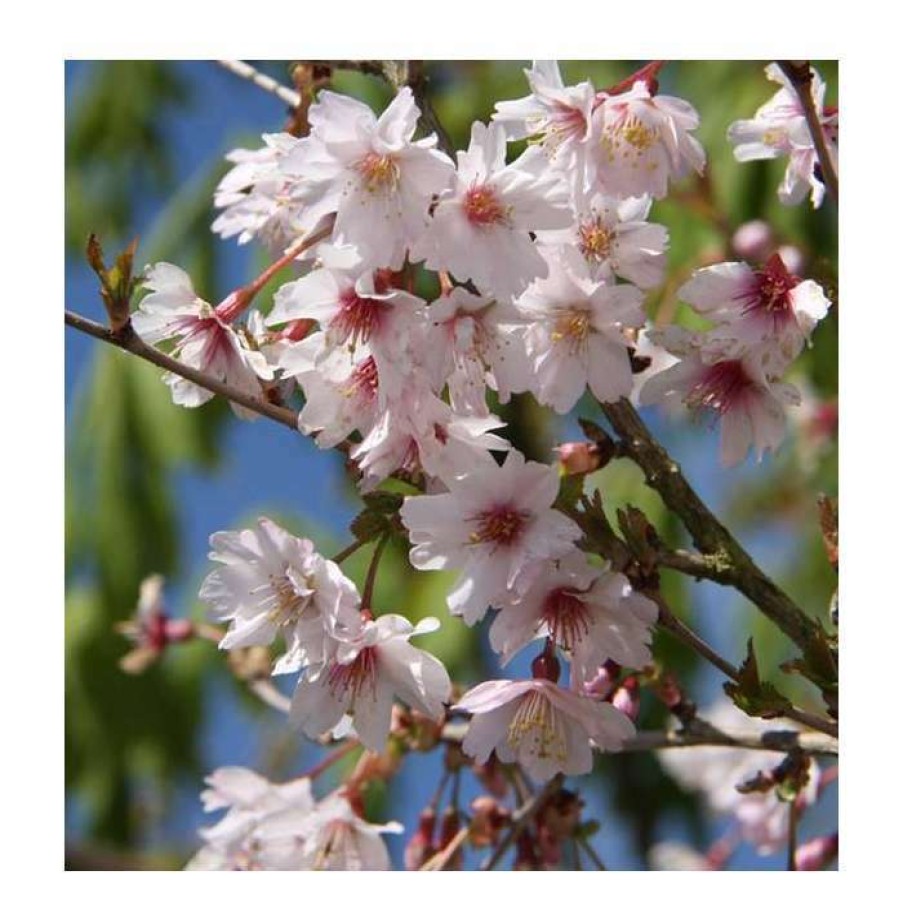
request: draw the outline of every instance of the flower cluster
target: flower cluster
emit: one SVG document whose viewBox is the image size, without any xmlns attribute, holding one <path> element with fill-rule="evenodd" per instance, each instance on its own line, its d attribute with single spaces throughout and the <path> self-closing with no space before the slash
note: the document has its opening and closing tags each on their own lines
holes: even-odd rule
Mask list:
<svg viewBox="0 0 903 903">
<path fill-rule="evenodd" d="M 206 812 L 228 808 L 228 812 L 217 824 L 199 831 L 205 844 L 185 867 L 189 870 L 387 870 L 390 866 L 388 851 L 380 835 L 384 833 L 399 833 L 403 827 L 396 822 L 380 825 L 366 822 L 345 796 L 338 791 L 316 802 L 309 778 L 303 777 L 284 784 L 274 784 L 252 771 L 238 767 L 223 767 L 207 777 L 208 788 L 200 795 Z"/>
<path fill-rule="evenodd" d="M 706 332 L 693 332 L 674 326 L 650 337 L 680 359 L 672 366 L 650 378 L 640 391 L 640 403 L 656 403 L 671 397 L 679 398 L 693 411 L 713 413 L 721 419 L 721 462 L 728 467 L 742 462 L 752 445 L 760 458 L 766 450 L 774 450 L 783 440 L 786 427 L 786 407 L 801 402 L 797 388 L 782 379 L 809 339 L 817 323 L 827 314 L 830 303 L 820 286 L 812 280 L 803 280 L 790 272 L 779 254 L 775 253 L 756 271 L 745 263 L 725 263 L 703 268 L 678 290 L 677 296 L 714 325 Z"/>
<path fill-rule="evenodd" d="M 274 666 L 274 675 L 303 671 L 292 700 L 290 719 L 312 738 L 334 729 L 343 732 L 352 726 L 363 743 L 373 750 L 383 749 L 389 732 L 394 697 L 435 719 L 441 718 L 451 689 L 445 669 L 436 658 L 408 644 L 412 637 L 438 629 L 437 619 L 424 619 L 415 627 L 401 615 L 384 615 L 374 620 L 368 609 L 363 608 L 356 588 L 335 563 L 318 554 L 309 540 L 295 537 L 270 520 L 262 517 L 254 529 L 213 534 L 211 558 L 221 564 L 205 580 L 199 594 L 217 619 L 231 623 L 219 646 L 226 649 L 272 644 L 281 635 L 286 649 Z"/>
</svg>

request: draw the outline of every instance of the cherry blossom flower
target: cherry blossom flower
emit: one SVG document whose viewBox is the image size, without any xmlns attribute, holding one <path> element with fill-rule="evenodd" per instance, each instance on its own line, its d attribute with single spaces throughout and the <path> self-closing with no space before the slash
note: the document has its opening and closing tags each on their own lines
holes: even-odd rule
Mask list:
<svg viewBox="0 0 903 903">
<path fill-rule="evenodd" d="M 380 751 L 384 748 L 390 728 L 393 697 L 397 697 L 407 705 L 437 720 L 444 715 L 443 703 L 450 697 L 451 687 L 444 665 L 433 656 L 410 645 L 410 638 L 439 629 L 439 621 L 434 618 L 423 619 L 415 627 L 401 615 L 384 615 L 373 621 L 363 620 L 352 637 L 340 643 L 326 666 L 315 674 L 308 671 L 299 682 L 292 700 L 290 720 L 308 736 L 314 738 L 338 725 L 347 713 L 362 743 L 370 749 Z"/>
<path fill-rule="evenodd" d="M 461 279 L 473 279 L 479 289 L 490 296 L 506 300 L 524 290 L 532 279 L 546 275 L 547 267 L 533 244 L 529 231 L 564 228 L 572 221 L 564 182 L 545 173 L 542 152 L 537 148 L 528 149 L 514 164 L 505 166 L 505 132 L 501 124 L 474 122 L 469 149 L 457 153 L 458 169 L 453 185 L 441 195 L 428 228 L 411 252 L 412 261 L 424 260 L 427 267 L 434 270 L 449 270 Z"/>
<path fill-rule="evenodd" d="M 582 257 L 576 249 L 564 246 L 545 253 L 549 266 L 549 278 L 535 281 L 516 301 L 516 306 L 529 325 L 525 333 L 527 352 L 533 363 L 534 371 L 532 387 L 538 400 L 562 414 L 572 409 L 588 386 L 599 401 L 614 401 L 631 393 L 633 376 L 624 327 L 640 327 L 646 323 L 642 292 L 634 286 L 605 284 L 592 281 Z"/>
<path fill-rule="evenodd" d="M 724 467 L 735 466 L 745 458 L 751 445 L 755 447 L 759 461 L 765 451 L 776 449 L 782 443 L 786 428 L 786 406 L 800 404 L 799 391 L 792 385 L 768 378 L 755 353 L 739 358 L 719 357 L 717 352 L 706 348 L 705 335 L 693 335 L 676 327 L 669 327 L 657 339 L 667 350 L 682 358 L 676 365 L 648 379 L 640 394 L 640 404 L 653 404 L 671 398 L 679 398 L 693 411 L 714 413 L 721 421 L 721 461 Z"/>
<path fill-rule="evenodd" d="M 412 142 L 419 114 L 411 89 L 403 86 L 378 120 L 365 103 L 324 90 L 309 111 L 310 135 L 298 144 L 281 165 L 286 174 L 303 179 L 302 198 L 319 217 L 335 211 L 334 241 L 357 247 L 366 266 L 401 269 L 408 248 L 426 228 L 431 199 L 448 185 L 453 173 L 452 162 L 436 148 L 436 135 Z"/>
<path fill-rule="evenodd" d="M 797 91 L 777 63 L 771 63 L 765 69 L 766 77 L 782 86 L 771 99 L 758 109 L 753 120 L 740 120 L 731 124 L 727 132 L 728 139 L 734 146 L 734 155 L 739 162 L 788 157 L 788 166 L 778 193 L 781 202 L 788 205 L 798 204 L 810 193 L 813 207 L 820 207 L 826 190 L 818 169 L 818 157 Z M 824 129 L 829 153 L 837 167 L 837 113 L 824 107 L 825 83 L 814 69 L 810 88 L 816 112 Z"/>
<path fill-rule="evenodd" d="M 528 680 L 496 680 L 482 683 L 465 693 L 453 709 L 473 714 L 462 748 L 464 752 L 483 764 L 494 750 L 501 762 L 518 762 L 536 781 L 546 781 L 558 774 L 584 774 L 592 769 L 592 742 L 599 750 L 619 750 L 626 740 L 636 735 L 634 725 L 628 718 L 608 703 L 577 695 L 545 679 L 535 678 Z"/>
<path fill-rule="evenodd" d="M 496 102 L 493 120 L 504 125 L 507 141 L 517 141 L 525 138 L 541 147 L 545 156 L 553 166 L 580 185 L 585 181 L 588 159 L 587 148 L 591 138 L 592 115 L 595 102 L 595 90 L 589 80 L 568 88 L 564 84 L 556 61 L 534 61 L 531 70 L 524 70 L 532 94 L 518 100 Z"/>
<path fill-rule="evenodd" d="M 272 253 L 281 255 L 312 226 L 317 225 L 304 216 L 305 209 L 299 193 L 301 183 L 298 178 L 287 176 L 280 168 L 281 161 L 298 145 L 299 139 L 287 133 L 263 134 L 264 147 L 255 150 L 237 149 L 226 155 L 226 159 L 235 164 L 217 186 L 214 198 L 214 206 L 223 210 L 213 223 L 212 230 L 226 240 L 237 235 L 240 246 L 258 237 Z"/>
<path fill-rule="evenodd" d="M 129 673 L 140 673 L 152 664 L 171 643 L 182 642 L 194 636 L 194 623 L 185 619 L 172 619 L 166 615 L 163 605 L 163 577 L 157 574 L 151 574 L 140 583 L 138 605 L 133 619 L 116 625 L 116 631 L 133 642 L 134 648 L 120 659 L 120 668 Z"/>
<path fill-rule="evenodd" d="M 698 141 L 689 133 L 699 125 L 699 117 L 692 105 L 679 98 L 651 93 L 645 80 L 639 79 L 626 92 L 611 95 L 603 94 L 595 113 L 599 137 L 595 157 L 600 185 L 607 193 L 624 197 L 648 194 L 659 200 L 667 194 L 670 179 L 679 179 L 694 171 L 701 174 L 705 165 L 705 153 Z"/>
<path fill-rule="evenodd" d="M 232 622 L 219 647 L 225 649 L 271 644 L 280 633 L 286 643 L 286 651 L 275 664 L 273 674 L 290 673 L 309 666 L 322 666 L 340 638 L 357 627 L 360 599 L 354 584 L 343 575 L 338 565 L 318 554 L 310 540 L 297 538 L 267 518 L 260 518 L 253 529 L 220 532 L 212 535 L 210 558 L 223 564 L 206 577 L 199 594 L 218 620 Z"/>
<path fill-rule="evenodd" d="M 273 842 L 266 843 L 260 833 L 261 826 L 270 818 L 290 811 L 294 817 L 307 815 L 313 810 L 314 802 L 309 779 L 304 777 L 282 784 L 273 784 L 251 770 L 240 767 L 222 767 L 213 772 L 206 780 L 209 786 L 201 795 L 205 811 L 209 812 L 228 807 L 228 812 L 215 826 L 201 829 L 200 834 L 206 844 L 185 867 L 189 870 L 250 870 L 267 869 L 266 859 L 277 854 Z M 283 860 L 283 868 L 301 868 L 301 858 L 296 856 L 290 865 Z M 279 854 L 285 855 L 285 844 L 280 844 Z M 265 856 L 264 851 L 267 846 L 271 848 Z"/>
<path fill-rule="evenodd" d="M 253 396 L 264 397 L 259 379 L 272 379 L 273 371 L 262 354 L 250 348 L 245 338 L 233 329 L 230 324 L 235 315 L 234 299 L 230 296 L 216 308 L 198 297 L 187 273 L 170 263 L 158 263 L 146 269 L 144 285 L 151 290 L 142 300 L 131 321 L 136 332 L 148 344 L 154 345 L 175 338 L 173 357 L 185 364 Z M 197 407 L 214 397 L 214 393 L 176 374 L 167 372 L 162 379 L 170 387 L 174 404 L 186 407 Z M 232 404 L 233 409 L 240 418 L 253 419 L 258 415 L 239 405 Z"/>
<path fill-rule="evenodd" d="M 777 851 L 787 842 L 789 823 L 789 805 L 773 791 L 739 793 L 735 787 L 760 772 L 769 772 L 784 760 L 785 754 L 778 752 L 713 746 L 690 749 L 661 750 L 656 753 L 663 765 L 685 789 L 701 792 L 710 808 L 717 813 L 733 815 L 745 840 L 753 844 L 762 855 Z M 790 723 L 772 719 L 768 720 L 750 717 L 725 699 L 706 712 L 700 712 L 700 717 L 726 733 L 759 733 L 794 728 Z M 798 805 L 811 805 L 816 799 L 819 772 L 817 764 L 810 765 L 809 781 L 802 791 Z"/>
<path fill-rule="evenodd" d="M 381 835 L 387 833 L 401 834 L 404 826 L 395 821 L 384 824 L 369 823 L 359 816 L 342 792 L 334 792 L 308 810 L 285 811 L 266 821 L 260 829 L 262 848 L 260 859 L 270 868 L 327 871 L 389 870 L 391 866 L 388 851 Z"/>
<path fill-rule="evenodd" d="M 502 655 L 502 664 L 507 665 L 515 654 L 535 639 L 548 637 L 571 657 L 571 680 L 583 683 L 591 682 L 608 659 L 632 668 L 643 668 L 651 662 L 651 629 L 657 618 L 657 607 L 651 600 L 633 591 L 624 575 L 590 566 L 582 552 L 574 552 L 553 564 L 549 564 L 517 591 L 512 602 L 503 606 L 492 624 L 490 639 L 493 649 Z"/>
<path fill-rule="evenodd" d="M 652 204 L 649 197 L 623 198 L 608 196 L 593 188 L 576 194 L 575 205 L 577 219 L 571 229 L 538 233 L 538 239 L 543 245 L 554 246 L 565 245 L 578 247 L 587 265 L 591 279 L 598 281 L 610 281 L 615 275 L 643 289 L 656 288 L 664 279 L 668 238 L 667 228 L 659 224 L 646 222 Z"/>
<path fill-rule="evenodd" d="M 718 340 L 731 356 L 738 357 L 750 351 L 758 351 L 764 371 L 773 376 L 780 376 L 801 351 L 819 320 L 826 316 L 830 303 L 820 286 L 812 280 L 802 280 L 789 272 L 777 253 L 771 255 L 760 270 L 754 270 L 744 263 L 723 263 L 698 270 L 678 291 L 678 297 L 717 324 L 708 340 Z"/>
<path fill-rule="evenodd" d="M 460 569 L 464 571 L 447 597 L 450 610 L 471 625 L 483 617 L 490 603 L 499 604 L 511 596 L 515 581 L 530 563 L 561 557 L 571 551 L 580 534 L 579 527 L 564 515 L 551 509 L 560 487 L 557 469 L 535 462 L 527 462 L 519 451 L 512 449 L 501 466 L 492 463 L 461 477 L 451 484 L 447 493 L 407 498 L 401 508 L 402 521 L 408 529 L 411 543 L 410 561 L 414 567 L 423 570 Z"/>
</svg>

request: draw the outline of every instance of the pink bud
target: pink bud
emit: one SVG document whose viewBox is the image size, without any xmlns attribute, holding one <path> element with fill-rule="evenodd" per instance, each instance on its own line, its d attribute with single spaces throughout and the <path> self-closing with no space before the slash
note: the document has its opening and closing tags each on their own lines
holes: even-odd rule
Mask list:
<svg viewBox="0 0 903 903">
<path fill-rule="evenodd" d="M 798 248 L 791 245 L 784 245 L 779 248 L 777 252 L 780 256 L 787 270 L 792 274 L 798 276 L 802 274 L 804 261 L 803 252 Z"/>
<path fill-rule="evenodd" d="M 773 238 L 771 227 L 765 222 L 761 220 L 753 220 L 741 225 L 734 234 L 732 238 L 732 246 L 735 253 L 744 258 L 758 262 L 764 261 L 768 256 L 772 246 Z"/>
<path fill-rule="evenodd" d="M 622 685 L 614 693 L 611 700 L 612 705 L 633 721 L 635 721 L 639 713 L 639 694 L 637 682 L 635 678 L 627 678 Z"/>
<path fill-rule="evenodd" d="M 194 623 L 189 620 L 183 619 L 168 620 L 165 624 L 164 631 L 167 642 L 172 643 L 184 642 L 194 637 L 195 631 Z"/>
<path fill-rule="evenodd" d="M 796 851 L 795 862 L 797 870 L 821 870 L 831 863 L 837 855 L 839 846 L 839 835 L 836 833 L 815 838 L 799 846 Z"/>
<path fill-rule="evenodd" d="M 609 662 L 601 666 L 592 680 L 584 684 L 580 688 L 576 688 L 585 695 L 593 696 L 599 698 L 603 698 L 607 697 L 613 688 L 616 679 L 620 670 L 620 666 L 613 662 Z"/>
<path fill-rule="evenodd" d="M 556 448 L 560 464 L 564 473 L 568 475 L 577 475 L 590 473 L 598 469 L 602 463 L 597 444 L 588 442 L 569 442 L 561 445 Z"/>
</svg>

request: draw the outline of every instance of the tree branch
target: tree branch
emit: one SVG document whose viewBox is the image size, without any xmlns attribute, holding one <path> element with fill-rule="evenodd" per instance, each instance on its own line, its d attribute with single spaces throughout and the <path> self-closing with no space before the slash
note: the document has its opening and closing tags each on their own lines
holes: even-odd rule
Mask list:
<svg viewBox="0 0 903 903">
<path fill-rule="evenodd" d="M 621 453 L 632 460 L 643 470 L 648 484 L 657 491 L 670 509 L 679 516 L 691 535 L 698 551 L 729 563 L 729 567 L 706 570 L 705 576 L 740 589 L 754 604 L 805 652 L 825 639 L 824 633 L 820 625 L 797 607 L 793 601 L 762 572 L 748 554 L 698 496 L 683 476 L 678 466 L 651 434 L 631 403 L 626 398 L 616 402 L 601 404 L 606 416 L 621 439 Z M 701 562 L 677 556 L 669 564 L 679 563 L 696 568 Z"/>
<path fill-rule="evenodd" d="M 98 323 L 65 310 L 65 324 L 86 334 L 118 347 L 163 369 L 176 374 L 216 394 L 285 426 L 297 432 L 297 413 L 237 389 L 183 363 L 145 343 L 134 331 L 130 325 L 116 333 Z"/>
<path fill-rule="evenodd" d="M 424 61 L 420 60 L 408 60 L 407 81 L 425 121 L 436 134 L 439 148 L 455 161 L 455 148 L 447 132 L 435 112 L 428 94 L 429 79 L 426 73 Z"/>
<path fill-rule="evenodd" d="M 808 61 L 778 61 L 778 65 L 792 84 L 802 105 L 805 118 L 818 156 L 823 181 L 836 203 L 839 199 L 839 182 L 836 168 L 828 146 L 824 128 L 815 105 L 811 90 L 813 75 L 812 69 Z"/>
<path fill-rule="evenodd" d="M 249 81 L 267 91 L 273 94 L 293 109 L 301 105 L 302 97 L 298 92 L 281 84 L 274 79 L 258 70 L 246 62 L 239 60 L 217 60 L 219 65 L 239 77 Z"/>
</svg>

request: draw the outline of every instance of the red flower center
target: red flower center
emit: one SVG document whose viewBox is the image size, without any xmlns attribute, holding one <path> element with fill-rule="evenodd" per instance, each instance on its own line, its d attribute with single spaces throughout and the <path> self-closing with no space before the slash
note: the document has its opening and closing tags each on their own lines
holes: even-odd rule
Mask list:
<svg viewBox="0 0 903 903">
<path fill-rule="evenodd" d="M 472 185 L 465 194 L 463 202 L 463 209 L 468 220 L 473 226 L 484 227 L 495 225 L 507 225 L 509 221 L 509 213 L 492 187 L 485 185 Z"/>
</svg>

